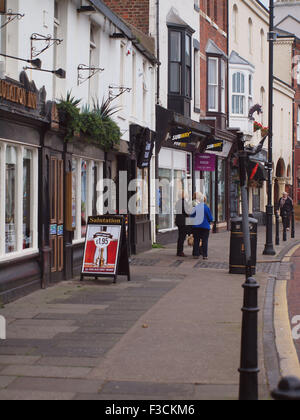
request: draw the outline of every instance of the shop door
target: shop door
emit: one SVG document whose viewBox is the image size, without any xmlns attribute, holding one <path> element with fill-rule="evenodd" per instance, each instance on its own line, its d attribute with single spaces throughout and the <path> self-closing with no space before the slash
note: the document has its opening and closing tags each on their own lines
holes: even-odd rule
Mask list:
<svg viewBox="0 0 300 420">
<path fill-rule="evenodd" d="M 50 171 L 50 237 L 51 259 L 51 281 L 61 280 L 64 267 L 64 221 L 63 206 L 64 188 L 63 177 L 64 171 L 63 160 L 57 156 L 51 156 Z"/>
</svg>

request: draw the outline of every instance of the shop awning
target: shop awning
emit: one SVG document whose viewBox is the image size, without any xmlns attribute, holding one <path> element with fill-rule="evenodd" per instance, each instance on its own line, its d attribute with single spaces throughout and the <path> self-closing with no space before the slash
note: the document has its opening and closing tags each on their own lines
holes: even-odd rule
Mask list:
<svg viewBox="0 0 300 420">
<path fill-rule="evenodd" d="M 171 110 L 169 110 L 157 105 L 156 110 L 157 131 L 156 152 L 158 154 L 162 147 L 172 147 L 184 150 L 190 152 L 199 151 L 203 151 L 206 145 L 206 141 L 211 137 L 212 132 L 212 128 L 205 124 L 193 120 L 177 113 Z M 182 139 L 175 137 L 178 135 L 179 137 L 181 133 L 184 137 Z"/>
</svg>

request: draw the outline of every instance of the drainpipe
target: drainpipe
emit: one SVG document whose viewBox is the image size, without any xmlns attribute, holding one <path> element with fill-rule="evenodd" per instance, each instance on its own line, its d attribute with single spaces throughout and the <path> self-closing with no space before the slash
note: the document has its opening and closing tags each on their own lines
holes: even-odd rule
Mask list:
<svg viewBox="0 0 300 420">
<path fill-rule="evenodd" d="M 160 27 L 159 23 L 160 17 L 160 1 L 158 0 L 156 0 L 156 31 L 157 51 L 157 58 L 158 62 L 157 73 L 157 104 L 159 104 L 160 98 Z"/>
</svg>

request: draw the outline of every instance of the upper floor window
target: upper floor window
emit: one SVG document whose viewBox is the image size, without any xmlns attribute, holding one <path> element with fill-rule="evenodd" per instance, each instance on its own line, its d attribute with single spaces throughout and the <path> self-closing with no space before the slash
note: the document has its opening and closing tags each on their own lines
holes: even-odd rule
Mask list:
<svg viewBox="0 0 300 420">
<path fill-rule="evenodd" d="M 238 41 L 237 36 L 238 38 L 238 9 L 237 5 L 235 5 L 233 6 L 232 17 L 232 32 L 235 43 L 236 42 Z"/>
<path fill-rule="evenodd" d="M 192 98 L 192 66 L 193 62 L 192 53 L 192 34 L 190 30 L 184 27 L 180 28 L 169 27 L 169 67 L 168 71 L 169 85 L 168 89 L 169 97 L 169 104 L 171 108 L 185 115 L 183 111 L 185 107 L 181 108 L 182 104 L 180 102 L 185 101 L 187 106 L 186 111 L 188 115 L 187 107 L 189 108 L 188 103 Z"/>
<path fill-rule="evenodd" d="M 264 62 L 265 56 L 265 36 L 264 31 L 265 30 L 261 29 L 260 36 L 260 40 L 261 44 L 260 48 L 261 52 L 261 62 Z"/>
<path fill-rule="evenodd" d="M 226 66 L 226 62 L 223 58 L 215 57 L 208 57 L 208 66 L 207 70 L 208 84 L 208 90 L 207 107 L 209 112 L 220 112 L 225 113 L 226 103 L 226 75 L 227 71 Z"/>
<path fill-rule="evenodd" d="M 253 23 L 251 18 L 249 18 L 248 23 L 248 39 L 249 53 L 252 54 L 253 52 Z"/>
<path fill-rule="evenodd" d="M 235 114 L 244 115 L 245 111 L 245 78 L 244 74 L 240 72 L 237 72 L 233 74 L 232 79 L 232 113 Z"/>
</svg>

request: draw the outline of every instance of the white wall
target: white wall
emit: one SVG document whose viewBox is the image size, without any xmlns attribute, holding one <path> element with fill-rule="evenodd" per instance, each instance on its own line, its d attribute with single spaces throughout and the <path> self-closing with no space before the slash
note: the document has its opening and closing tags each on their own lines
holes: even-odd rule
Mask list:
<svg viewBox="0 0 300 420">
<path fill-rule="evenodd" d="M 57 48 L 57 68 L 63 68 L 66 72 L 67 76 L 65 80 L 57 79 L 53 74 L 32 70 L 27 70 L 28 77 L 33 80 L 38 88 L 45 86 L 48 100 L 57 99 L 65 96 L 67 92 L 72 90 L 72 95 L 82 100 L 82 105 L 91 103 L 91 97 L 98 98 L 101 104 L 103 97 L 108 98 L 110 85 L 120 86 L 120 80 L 124 80 L 124 86 L 132 89 L 133 78 L 132 71 L 132 52 L 136 52 L 136 87 L 135 92 L 136 100 L 135 115 L 132 115 L 132 91 L 123 94 L 121 98 L 111 104 L 122 106 L 122 110 L 113 117 L 121 128 L 123 140 L 129 140 L 129 123 L 137 123 L 155 130 L 155 89 L 156 67 L 136 49 L 132 45 L 127 39 L 117 40 L 110 39 L 109 35 L 118 31 L 111 22 L 99 13 L 89 16 L 77 13 L 77 8 L 80 2 L 71 0 L 59 0 L 59 19 L 58 37 L 64 40 Z M 30 38 L 33 33 L 53 36 L 54 28 L 54 0 L 8 0 L 8 7 L 25 15 L 23 19 L 10 23 L 7 27 L 7 54 L 27 59 L 31 59 L 31 47 Z M 90 43 L 90 27 L 92 22 L 96 29 L 97 38 L 95 42 L 97 46 L 99 59 L 97 67 L 104 68 L 104 72 L 93 77 L 92 87 L 96 88 L 89 97 L 89 81 L 78 86 L 77 81 L 78 74 L 77 69 L 79 64 L 89 65 Z M 7 58 L 6 63 L 6 75 L 17 80 L 26 63 Z M 54 47 L 51 47 L 40 56 L 43 69 L 53 70 Z M 124 76 L 120 75 L 120 43 L 124 43 Z M 144 91 L 144 81 L 147 81 L 147 91 Z M 38 47 L 44 43 L 37 43 L 33 44 Z M 147 74 L 142 74 L 144 69 Z"/>
</svg>

